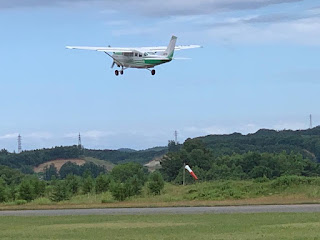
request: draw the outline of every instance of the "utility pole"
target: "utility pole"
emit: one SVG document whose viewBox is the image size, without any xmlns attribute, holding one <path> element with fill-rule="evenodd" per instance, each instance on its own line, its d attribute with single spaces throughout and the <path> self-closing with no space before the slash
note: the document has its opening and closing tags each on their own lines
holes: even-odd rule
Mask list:
<svg viewBox="0 0 320 240">
<path fill-rule="evenodd" d="M 81 136 L 79 132 L 78 141 L 78 148 L 81 149 L 82 149 L 81 138 Z"/>
<path fill-rule="evenodd" d="M 19 133 L 18 138 L 18 153 L 21 153 L 22 151 L 21 140 L 21 136 Z"/>
<path fill-rule="evenodd" d="M 183 186 L 185 186 L 185 168 L 186 164 L 184 161 L 183 170 Z"/>
<path fill-rule="evenodd" d="M 178 137 L 178 133 L 176 129 L 174 133 L 175 139 L 175 145 L 179 144 L 178 143 L 178 139 L 177 141 Z"/>
</svg>

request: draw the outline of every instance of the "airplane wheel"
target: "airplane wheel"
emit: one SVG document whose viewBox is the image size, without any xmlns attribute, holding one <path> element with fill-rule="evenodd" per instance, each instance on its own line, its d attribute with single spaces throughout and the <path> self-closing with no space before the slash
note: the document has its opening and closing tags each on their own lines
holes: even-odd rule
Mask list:
<svg viewBox="0 0 320 240">
<path fill-rule="evenodd" d="M 152 75 L 155 75 L 156 71 L 153 69 L 151 72 Z"/>
<path fill-rule="evenodd" d="M 117 70 L 115 70 L 115 75 L 118 76 L 119 75 L 119 71 Z"/>
<path fill-rule="evenodd" d="M 123 75 L 124 71 L 122 70 L 121 69 L 120 74 Z"/>
</svg>

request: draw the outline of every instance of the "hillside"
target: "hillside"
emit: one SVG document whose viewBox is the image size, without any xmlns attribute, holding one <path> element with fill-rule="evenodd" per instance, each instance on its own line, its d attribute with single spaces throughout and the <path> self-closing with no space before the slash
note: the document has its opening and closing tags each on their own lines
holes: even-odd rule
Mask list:
<svg viewBox="0 0 320 240">
<path fill-rule="evenodd" d="M 312 129 L 295 131 L 289 130 L 278 131 L 272 130 L 262 129 L 253 134 L 243 135 L 239 133 L 235 133 L 227 135 L 211 135 L 195 138 L 193 142 L 199 140 L 204 144 L 206 148 L 211 150 L 214 157 L 236 154 L 244 154 L 249 152 L 270 153 L 280 153 L 284 151 L 288 153 L 295 153 L 300 154 L 305 158 L 315 161 L 320 161 L 320 127 L 316 127 Z M 144 150 L 134 151 L 129 149 L 111 150 L 80 149 L 76 146 L 62 146 L 49 149 L 42 149 L 27 151 L 20 153 L 11 153 L 5 150 L 0 150 L 0 165 L 3 165 L 20 170 L 24 173 L 33 173 L 33 168 L 50 161 L 60 159 L 84 159 L 90 162 L 94 162 L 99 165 L 105 165 L 109 170 L 116 164 L 130 162 L 136 162 L 145 164 L 157 158 L 160 158 L 168 153 L 168 147 L 156 147 Z M 170 152 L 174 152 L 179 150 L 181 146 L 174 150 L 169 144 Z M 188 148 L 188 144 L 184 144 L 184 148 Z"/>
<path fill-rule="evenodd" d="M 235 153 L 243 154 L 250 151 L 255 152 L 259 152 L 278 153 L 283 151 L 299 153 L 310 159 L 320 161 L 320 126 L 311 129 L 294 131 L 290 130 L 276 131 L 274 130 L 262 129 L 253 134 L 243 135 L 239 133 L 235 133 L 228 135 L 210 135 L 203 137 L 195 138 L 201 140 L 205 145 L 208 148 L 212 150 L 215 156 L 229 155 Z"/>
<path fill-rule="evenodd" d="M 161 172 L 166 180 L 181 183 L 182 179 L 182 167 L 184 163 L 189 164 L 200 179 L 203 179 L 208 181 L 220 179 L 245 179 L 266 178 L 273 179 L 282 176 L 292 175 L 305 176 L 320 176 L 320 127 L 307 130 L 292 131 L 290 130 L 278 131 L 262 129 L 253 134 L 244 135 L 237 133 L 226 135 L 212 135 L 191 139 L 187 139 L 179 149 L 175 151 L 170 151 L 161 161 Z M 191 176 L 187 181 L 192 182 Z"/>
<path fill-rule="evenodd" d="M 80 149 L 76 146 L 64 146 L 56 147 L 49 149 L 41 149 L 28 151 L 24 151 L 18 154 L 16 153 L 11 153 L 5 150 L 0 150 L 0 165 L 8 166 L 8 167 L 21 170 L 24 173 L 33 173 L 34 167 L 38 167 L 39 165 L 60 159 L 67 161 L 69 159 L 82 159 L 87 162 L 91 162 L 101 166 L 105 166 L 107 170 L 111 170 L 114 164 L 129 162 L 136 162 L 144 164 L 152 160 L 157 157 L 160 157 L 167 153 L 167 147 L 138 151 L 108 150 L 102 150 Z"/>
<path fill-rule="evenodd" d="M 33 170 L 35 173 L 44 172 L 46 168 L 48 168 L 53 164 L 58 171 L 59 171 L 64 164 L 68 162 L 71 162 L 76 164 L 80 166 L 84 164 L 85 164 L 86 161 L 81 159 L 56 159 L 58 160 L 53 160 L 46 162 L 34 167 Z"/>
</svg>

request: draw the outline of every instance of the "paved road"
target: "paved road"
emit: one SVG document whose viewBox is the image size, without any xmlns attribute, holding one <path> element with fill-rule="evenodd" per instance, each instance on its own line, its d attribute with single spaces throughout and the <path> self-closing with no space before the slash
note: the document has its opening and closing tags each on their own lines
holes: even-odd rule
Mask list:
<svg viewBox="0 0 320 240">
<path fill-rule="evenodd" d="M 94 209 L 76 209 L 54 210 L 29 210 L 7 211 L 0 211 L 0 216 L 52 216 L 75 215 L 136 215 L 159 214 L 201 214 L 205 213 L 209 214 L 232 213 L 249 213 L 272 212 L 320 212 L 320 204 L 307 204 L 305 205 L 268 205 L 246 206 L 236 206 L 214 207 L 183 207 L 151 208 L 116 208 Z"/>
</svg>

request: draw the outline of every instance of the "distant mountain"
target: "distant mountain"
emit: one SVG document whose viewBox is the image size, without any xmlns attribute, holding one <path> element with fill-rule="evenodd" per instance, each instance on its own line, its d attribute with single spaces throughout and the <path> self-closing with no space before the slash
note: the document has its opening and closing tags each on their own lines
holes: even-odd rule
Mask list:
<svg viewBox="0 0 320 240">
<path fill-rule="evenodd" d="M 158 146 L 156 147 L 150 148 L 145 150 L 141 150 L 141 152 L 146 152 L 153 151 L 157 152 L 168 151 L 168 147 L 166 146 Z"/>
<path fill-rule="evenodd" d="M 295 131 L 289 130 L 278 131 L 266 129 L 262 129 L 252 134 L 243 135 L 239 133 L 235 133 L 227 135 L 211 135 L 195 138 L 201 140 L 207 148 L 211 149 L 214 156 L 230 155 L 234 153 L 261 152 L 277 153 L 282 151 L 300 153 L 305 157 L 320 162 L 320 126 L 306 130 L 299 130 Z M 98 160 L 107 161 L 113 164 L 123 163 L 132 161 L 143 164 L 147 163 L 156 158 L 159 158 L 168 153 L 168 147 L 156 147 L 139 151 L 126 148 L 122 148 L 118 150 L 102 150 L 80 149 L 76 146 L 64 146 L 47 149 L 42 149 L 27 151 L 20 153 L 11 153 L 5 150 L 0 150 L 0 165 L 4 165 L 13 168 L 19 169 L 24 173 L 32 173 L 34 167 L 51 160 L 62 159 L 94 158 Z"/>
<path fill-rule="evenodd" d="M 245 153 L 250 151 L 265 152 L 270 152 L 270 153 L 283 151 L 290 152 L 297 152 L 308 158 L 320 161 L 320 126 L 314 128 L 305 130 L 285 130 L 279 131 L 266 129 L 262 129 L 252 134 L 243 135 L 239 133 L 235 133 L 227 135 L 211 135 L 195 138 L 201 140 L 206 146 L 212 150 L 215 156 L 219 156 L 227 154 L 229 155 L 233 153 Z"/>
<path fill-rule="evenodd" d="M 132 149 L 128 148 L 119 148 L 121 149 L 117 149 L 117 151 L 124 152 L 133 153 L 131 152 L 136 152 L 137 150 Z"/>
<path fill-rule="evenodd" d="M 88 159 L 92 158 L 103 161 L 108 162 L 112 164 L 116 164 L 128 162 L 137 162 L 143 164 L 147 163 L 155 158 L 161 157 L 167 153 L 167 148 L 165 147 L 161 149 L 158 147 L 153 149 L 138 151 L 130 149 L 110 150 L 102 150 L 80 149 L 76 146 L 64 146 L 47 149 L 40 149 L 28 151 L 24 151 L 18 154 L 16 153 L 11 153 L 5 150 L 0 150 L 0 165 L 7 166 L 11 168 L 20 169 L 24 173 L 33 173 L 33 169 L 41 164 L 54 160 L 63 159 L 65 160 L 70 159 Z"/>
</svg>

